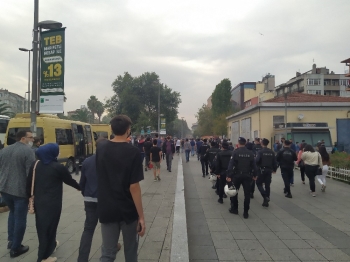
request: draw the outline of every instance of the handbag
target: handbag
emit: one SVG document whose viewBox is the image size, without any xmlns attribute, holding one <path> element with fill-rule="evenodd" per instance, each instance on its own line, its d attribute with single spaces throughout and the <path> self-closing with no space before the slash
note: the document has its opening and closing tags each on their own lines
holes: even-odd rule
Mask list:
<svg viewBox="0 0 350 262">
<path fill-rule="evenodd" d="M 31 190 L 31 197 L 29 198 L 28 211 L 29 214 L 35 214 L 34 205 L 34 191 L 35 175 L 36 167 L 39 161 L 40 160 L 37 160 L 34 166 L 33 171 L 32 183 Z"/>
<path fill-rule="evenodd" d="M 149 169 L 152 169 L 153 167 L 153 165 L 150 161 L 148 168 L 149 166 Z"/>
</svg>

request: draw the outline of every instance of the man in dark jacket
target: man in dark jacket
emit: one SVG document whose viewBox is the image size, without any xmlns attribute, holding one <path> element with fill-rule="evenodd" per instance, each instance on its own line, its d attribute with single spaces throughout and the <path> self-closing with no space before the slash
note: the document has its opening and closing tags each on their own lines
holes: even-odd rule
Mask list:
<svg viewBox="0 0 350 262">
<path fill-rule="evenodd" d="M 208 155 L 208 159 L 210 171 L 210 173 L 214 173 L 216 168 L 216 156 L 221 150 L 219 149 L 219 145 L 213 140 L 211 143 L 211 147 L 208 151 L 207 153 Z M 216 183 L 216 184 L 211 187 L 214 189 L 218 188 L 218 179 Z"/>
<path fill-rule="evenodd" d="M 162 148 L 162 152 L 165 152 L 166 156 L 166 159 L 167 169 L 170 173 L 171 172 L 171 168 L 173 155 L 175 153 L 175 149 L 174 140 L 173 142 L 168 135 L 167 138 L 165 142 L 163 144 Z"/>
<path fill-rule="evenodd" d="M 204 142 L 201 146 L 199 152 L 202 169 L 202 170 L 203 178 L 204 176 L 209 174 L 208 171 L 208 157 L 207 152 L 209 149 L 210 148 L 208 144 L 207 143 L 207 139 L 204 139 L 203 142 Z"/>
<path fill-rule="evenodd" d="M 291 144 L 289 140 L 285 140 L 283 149 L 282 149 L 277 153 L 276 158 L 277 162 L 278 162 L 281 169 L 282 178 L 283 178 L 285 186 L 284 190 L 285 196 L 285 197 L 289 198 L 293 198 L 290 190 L 290 183 L 291 179 L 293 176 L 294 166 L 294 162 L 297 161 L 297 157 L 296 153 L 292 150 L 291 151 L 290 146 Z"/>
<path fill-rule="evenodd" d="M 258 170 L 258 177 L 256 183 L 257 186 L 264 200 L 262 206 L 268 207 L 269 206 L 268 202 L 270 201 L 270 186 L 272 177 L 272 173 L 275 173 L 277 169 L 277 164 L 275 156 L 275 154 L 271 149 L 267 148 L 268 143 L 269 145 L 269 140 L 265 139 L 262 139 L 262 149 L 258 151 L 256 158 L 256 163 L 258 167 L 261 170 Z M 263 184 L 265 185 L 265 189 L 263 188 Z"/>
<path fill-rule="evenodd" d="M 255 138 L 253 147 L 252 148 L 253 153 L 256 158 L 257 154 L 262 148 L 260 141 L 260 138 Z M 252 180 L 251 184 L 251 188 L 250 197 L 253 198 L 254 198 L 255 187 L 256 181 L 254 180 Z"/>
<path fill-rule="evenodd" d="M 98 199 L 97 201 L 98 178 L 96 170 L 96 156 L 95 154 L 87 158 L 86 158 L 82 165 L 80 182 L 79 183 L 84 200 L 85 211 L 86 217 L 84 226 L 84 230 L 81 237 L 80 245 L 79 249 L 78 262 L 84 262 L 88 261 L 91 248 L 92 241 L 95 229 L 98 222 L 98 216 L 97 207 Z M 102 141 L 107 140 L 101 136 L 96 142 L 96 147 Z M 118 251 L 120 250 L 121 246 L 118 242 Z"/>
<path fill-rule="evenodd" d="M 222 145 L 222 151 L 217 154 L 216 167 L 216 172 L 218 180 L 218 185 L 219 197 L 218 202 L 222 204 L 223 202 L 223 197 L 227 197 L 226 196 L 224 192 L 224 188 L 226 184 L 226 175 L 230 160 L 232 155 L 232 151 L 230 150 L 229 149 L 229 145 L 227 142 L 223 142 Z"/>
</svg>

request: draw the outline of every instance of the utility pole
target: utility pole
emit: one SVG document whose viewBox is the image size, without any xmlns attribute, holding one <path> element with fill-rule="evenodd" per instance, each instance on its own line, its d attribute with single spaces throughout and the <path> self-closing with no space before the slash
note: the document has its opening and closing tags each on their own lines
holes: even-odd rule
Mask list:
<svg viewBox="0 0 350 262">
<path fill-rule="evenodd" d="M 287 93 L 284 93 L 285 107 L 285 111 L 284 122 L 285 122 L 284 126 L 285 130 L 284 135 L 286 136 L 284 137 L 287 141 Z"/>
<path fill-rule="evenodd" d="M 181 121 L 182 125 L 181 137 L 182 139 L 184 134 L 183 133 L 183 126 L 184 120 L 183 122 L 184 117 L 180 117 L 182 118 L 182 123 Z"/>
<path fill-rule="evenodd" d="M 158 135 L 160 139 L 160 85 L 158 82 Z"/>
<path fill-rule="evenodd" d="M 39 4 L 39 0 L 34 0 L 34 17 L 33 36 L 33 40 L 32 44 L 33 54 L 32 85 L 32 89 L 31 110 L 31 130 L 33 134 L 34 138 L 36 135 L 36 130 L 37 132 L 36 123 L 36 114 L 38 91 L 37 93 L 38 87 L 38 78 L 37 80 L 38 74 L 37 70 L 38 68 L 38 43 L 39 45 L 38 38 L 39 31 L 38 28 L 38 22 Z"/>
</svg>

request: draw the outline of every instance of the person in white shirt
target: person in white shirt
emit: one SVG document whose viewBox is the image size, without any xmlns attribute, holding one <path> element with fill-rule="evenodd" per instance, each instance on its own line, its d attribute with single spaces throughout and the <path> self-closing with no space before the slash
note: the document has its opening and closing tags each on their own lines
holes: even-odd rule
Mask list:
<svg viewBox="0 0 350 262">
<path fill-rule="evenodd" d="M 314 198 L 316 196 L 315 189 L 315 178 L 318 172 L 318 169 L 322 169 L 323 167 L 321 155 L 317 152 L 315 152 L 314 148 L 310 145 L 306 145 L 304 149 L 304 151 L 301 156 L 301 158 L 304 162 L 305 166 L 305 173 L 309 180 L 310 190 L 311 193 Z"/>
<path fill-rule="evenodd" d="M 178 139 L 176 141 L 176 151 L 179 156 L 180 151 L 181 141 L 182 140 Z"/>
</svg>

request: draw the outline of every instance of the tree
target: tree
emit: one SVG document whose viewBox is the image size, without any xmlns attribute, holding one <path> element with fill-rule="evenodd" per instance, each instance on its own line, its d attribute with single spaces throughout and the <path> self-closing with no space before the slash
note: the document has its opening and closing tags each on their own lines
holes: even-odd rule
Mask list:
<svg viewBox="0 0 350 262">
<path fill-rule="evenodd" d="M 0 102 L 0 115 L 4 115 L 6 116 L 13 117 L 14 115 L 15 114 L 11 111 L 11 107 L 7 104 L 2 102 Z"/>
<path fill-rule="evenodd" d="M 213 135 L 214 134 L 213 127 L 213 113 L 211 109 L 204 104 L 203 104 L 201 108 L 199 108 L 198 112 L 196 115 L 198 126 L 194 135 L 199 136 L 209 135 Z"/>
<path fill-rule="evenodd" d="M 231 90 L 232 88 L 230 80 L 226 78 L 221 81 L 216 87 L 213 93 L 212 94 L 212 109 L 214 117 L 217 117 L 223 114 L 225 114 L 229 115 L 232 111 L 231 94 Z"/>
<path fill-rule="evenodd" d="M 87 109 L 85 108 L 80 108 L 82 109 L 78 109 L 74 112 L 76 113 L 72 115 L 71 119 L 77 121 L 86 122 L 84 123 L 89 123 L 91 118 L 92 113 Z"/>
<path fill-rule="evenodd" d="M 101 122 L 101 117 L 104 112 L 104 107 L 103 103 L 96 98 L 96 96 L 90 96 L 90 97 L 87 102 L 87 105 L 93 116 L 94 119 L 95 113 L 98 117 L 99 123 Z"/>
<path fill-rule="evenodd" d="M 102 123 L 105 124 L 110 124 L 111 119 L 112 119 L 109 115 L 105 115 L 102 119 Z"/>
<path fill-rule="evenodd" d="M 178 106 L 181 102 L 180 93 L 174 91 L 164 84 L 160 83 L 159 76 L 154 72 L 147 72 L 137 77 L 132 77 L 129 73 L 125 72 L 123 76 L 119 75 L 112 84 L 112 87 L 115 94 L 111 98 L 107 99 L 105 108 L 107 109 L 110 115 L 121 114 L 127 114 L 135 124 L 141 121 L 143 122 L 147 119 L 148 123 L 143 123 L 142 126 L 151 126 L 152 130 L 157 130 L 158 122 L 158 113 L 161 113 L 166 119 L 168 125 L 177 118 L 178 110 Z M 135 131 L 139 132 L 140 125 L 133 125 L 132 131 L 135 132 Z M 160 112 L 158 112 L 158 93 L 160 90 Z"/>
</svg>

